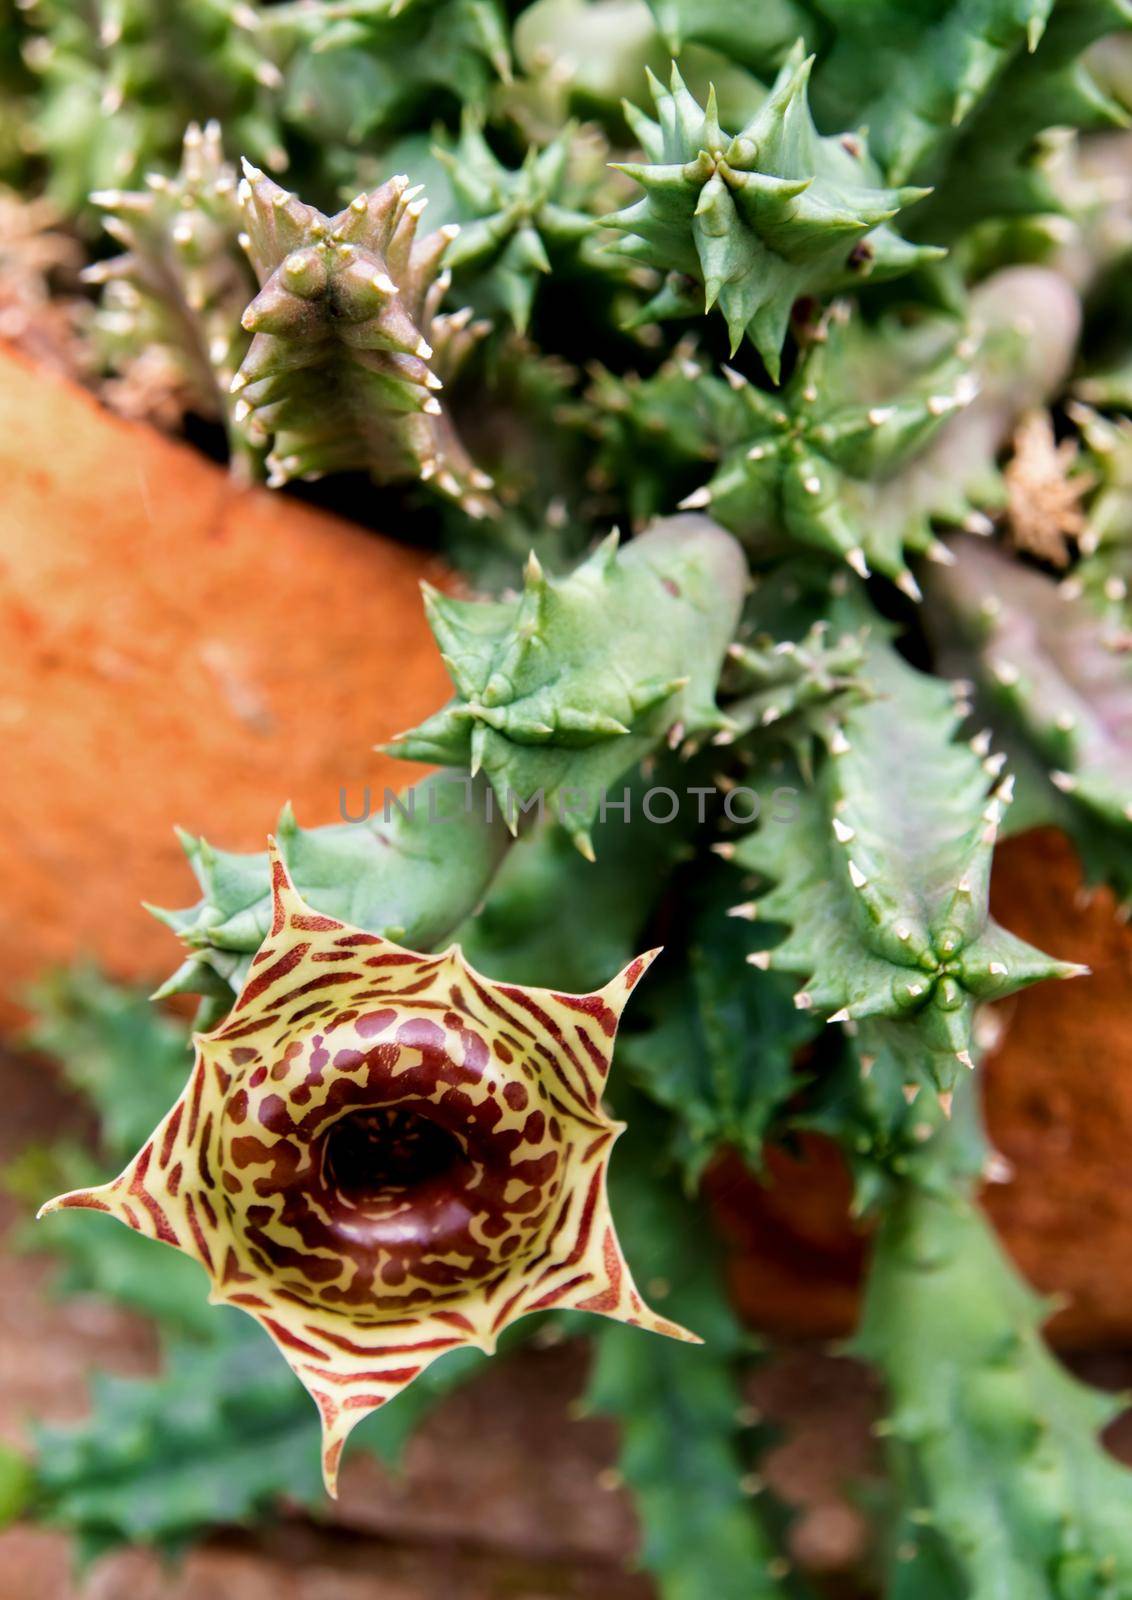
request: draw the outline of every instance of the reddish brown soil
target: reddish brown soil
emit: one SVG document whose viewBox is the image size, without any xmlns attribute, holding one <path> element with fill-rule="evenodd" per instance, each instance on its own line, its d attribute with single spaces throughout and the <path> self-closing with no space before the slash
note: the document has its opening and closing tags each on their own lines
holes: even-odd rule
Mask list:
<svg viewBox="0 0 1132 1600">
<path fill-rule="evenodd" d="M 0 351 L 0 728 L 4 773 L 0 786 L 0 837 L 5 865 L 0 933 L 0 1020 L 11 1020 L 14 993 L 47 964 L 92 951 L 116 974 L 150 981 L 177 964 L 176 942 L 140 904 L 191 904 L 196 888 L 171 830 L 176 822 L 231 848 L 258 848 L 289 797 L 304 824 L 337 820 L 340 784 L 357 807 L 364 786 L 402 785 L 416 770 L 373 754 L 371 746 L 443 703 L 449 685 L 422 614 L 417 585 L 430 566 L 425 557 L 278 494 L 239 490 L 199 452 L 108 414 L 86 392 Z"/>
</svg>

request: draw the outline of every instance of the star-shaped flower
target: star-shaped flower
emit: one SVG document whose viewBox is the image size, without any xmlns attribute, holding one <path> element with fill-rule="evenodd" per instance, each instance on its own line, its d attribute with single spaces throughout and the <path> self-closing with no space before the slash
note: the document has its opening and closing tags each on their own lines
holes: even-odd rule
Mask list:
<svg viewBox="0 0 1132 1600">
<path fill-rule="evenodd" d="M 322 1419 L 324 1481 L 333 1495 L 343 1443 L 352 1429 L 449 1349 L 472 1344 L 490 1353 L 502 1329 L 527 1313 L 557 1308 L 593 1311 L 684 1340 L 696 1337 L 652 1313 L 641 1300 L 618 1242 L 606 1195 L 607 1162 L 620 1129 L 600 1105 L 620 1012 L 656 952 L 639 957 L 596 994 L 574 995 L 495 982 L 473 971 L 457 947 L 426 956 L 314 911 L 298 895 L 272 842 L 273 923 L 226 1022 L 196 1039 L 196 1061 L 183 1094 L 126 1170 L 109 1184 L 60 1196 L 42 1208 L 85 1207 L 103 1211 L 199 1260 L 210 1276 L 212 1302 L 236 1305 L 261 1322 L 315 1400 Z"/>
</svg>

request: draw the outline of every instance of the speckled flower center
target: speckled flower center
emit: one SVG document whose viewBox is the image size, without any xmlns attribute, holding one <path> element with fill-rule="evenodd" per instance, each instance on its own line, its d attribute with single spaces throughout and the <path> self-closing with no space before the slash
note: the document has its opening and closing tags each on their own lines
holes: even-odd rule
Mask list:
<svg viewBox="0 0 1132 1600">
<path fill-rule="evenodd" d="M 256 1052 L 228 1093 L 222 1123 L 224 1181 L 231 1218 L 255 1267 L 281 1276 L 289 1293 L 305 1303 L 345 1309 L 381 1298 L 391 1311 L 450 1297 L 537 1253 L 553 1223 L 570 1146 L 534 1065 L 473 1029 L 453 1011 L 413 1016 L 385 1008 L 359 1015 L 355 1012 L 277 1039 L 269 1057 Z"/>
<path fill-rule="evenodd" d="M 466 1155 L 460 1143 L 432 1119 L 411 1108 L 393 1107 L 347 1113 L 331 1126 L 323 1137 L 322 1174 L 324 1183 L 337 1194 L 343 1206 L 371 1212 L 398 1205 L 431 1182 L 453 1183 L 457 1168 L 467 1167 Z"/>
</svg>

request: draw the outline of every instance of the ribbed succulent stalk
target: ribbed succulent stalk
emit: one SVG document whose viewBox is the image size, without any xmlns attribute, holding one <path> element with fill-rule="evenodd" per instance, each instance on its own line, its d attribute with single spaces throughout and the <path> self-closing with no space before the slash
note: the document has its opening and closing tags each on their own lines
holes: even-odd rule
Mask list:
<svg viewBox="0 0 1132 1600">
<path fill-rule="evenodd" d="M 591 824 L 623 795 L 615 786 L 668 735 L 707 731 L 727 723 L 713 702 L 715 685 L 741 603 L 746 564 L 733 540 L 702 518 L 680 516 L 619 552 L 610 540 L 569 578 L 552 580 L 532 565 L 522 599 L 491 604 L 456 600 L 425 590 L 429 616 L 461 698 L 394 745 L 396 752 L 446 766 L 401 796 L 370 797 L 371 815 L 363 821 L 304 830 L 284 811 L 277 833 L 279 850 L 297 888 L 320 910 L 421 949 L 431 949 L 478 908 L 513 835 L 543 814 L 559 824 L 592 859 Z M 204 897 L 185 911 L 157 911 L 187 945 L 187 959 L 162 992 L 199 992 L 222 1015 L 270 925 L 270 881 L 264 854 L 225 853 L 187 835 L 183 842 Z M 591 647 L 605 638 L 605 666 L 586 674 Z"/>
<path fill-rule="evenodd" d="M 508 317 L 520 335 L 527 332 L 539 281 L 552 275 L 596 280 L 603 269 L 607 276 L 617 266 L 594 249 L 595 218 L 581 206 L 601 175 L 600 154 L 581 146 L 575 126 L 569 126 L 542 150 L 532 145 L 521 167 L 512 169 L 499 160 L 484 137 L 483 117 L 465 112 L 459 138 L 453 148 L 438 146 L 436 154 L 448 173 L 458 205 L 459 234 L 446 257 L 447 265 L 462 278 L 482 285 L 489 305 L 494 304 Z"/>
<path fill-rule="evenodd" d="M 457 229 L 448 226 L 418 240 L 417 224 L 426 202 L 398 175 L 330 218 L 306 205 L 250 165 L 240 190 L 249 255 L 262 287 L 242 317 L 253 342 L 232 383 L 238 419 L 251 419 L 275 441 L 268 462 L 274 484 L 341 470 L 365 470 L 379 483 L 418 479 L 454 501 L 472 518 L 491 515 L 490 479 L 473 465 L 438 394 L 455 374 L 475 335 L 468 312 L 442 313 L 439 308 L 449 282 L 440 262 Z"/>
<path fill-rule="evenodd" d="M 585 855 L 593 856 L 589 829 L 615 782 L 677 728 L 677 738 L 724 729 L 728 722 L 714 702 L 720 666 L 737 625 L 747 567 L 736 541 L 707 519 L 690 516 L 664 520 L 621 549 L 614 533 L 568 577 L 550 579 L 534 557 L 527 565 L 522 596 L 512 601 L 468 602 L 426 592 L 429 619 L 457 693 L 452 704 L 387 747 L 390 753 L 418 760 L 465 765 L 487 776 L 509 827 L 517 828 L 520 814 L 535 803 L 554 812 Z"/>
<path fill-rule="evenodd" d="M 1094 601 L 987 546 L 965 542 L 957 546 L 958 561 L 939 581 L 937 595 L 949 620 L 953 663 L 978 683 L 985 707 L 995 716 L 1005 735 L 1019 741 L 1036 757 L 1035 785 L 1051 784 L 1056 792 L 1034 798 L 1073 832 L 1092 874 L 1109 879 L 1124 899 L 1132 892 L 1132 667 L 1127 652 L 1127 631 L 1122 621 L 1108 624 Z"/>
<path fill-rule="evenodd" d="M 907 560 L 918 553 L 940 563 L 950 559 L 937 531 L 950 525 L 990 532 L 989 517 L 1008 497 L 996 460 L 1021 419 L 1058 389 L 1068 369 L 1081 314 L 1074 293 L 1058 275 L 1037 268 L 1012 268 L 993 275 L 972 292 L 963 319 L 937 314 L 891 317 L 871 326 L 839 300 L 808 334 L 790 380 L 771 393 L 731 366 L 713 375 L 692 352 L 679 352 L 649 379 L 620 381 L 599 373 L 591 391 L 602 448 L 597 463 L 604 478 L 619 472 L 652 507 L 692 478 L 702 481 L 679 501 L 685 509 L 705 510 L 737 535 L 755 558 L 770 559 L 803 545 L 847 563 L 861 577 L 875 570 L 891 578 L 913 600 L 921 591 Z"/>
<path fill-rule="evenodd" d="M 300 894 L 310 898 L 318 911 L 350 920 L 370 931 L 424 949 L 432 949 L 477 908 L 507 849 L 510 838 L 499 816 L 488 809 L 486 784 L 454 771 L 441 771 L 402 795 L 365 796 L 370 816 L 357 822 L 302 829 L 288 807 L 280 817 L 275 837 L 280 857 Z M 182 834 L 182 843 L 203 895 L 196 905 L 181 911 L 154 910 L 186 946 L 186 960 L 159 993 L 185 993 L 201 994 L 209 1017 L 216 1021 L 228 1011 L 271 924 L 271 882 L 267 853 L 235 853 L 215 849 L 203 839 Z"/>
<path fill-rule="evenodd" d="M 1130 1481 L 1127 1471 L 1108 1454 L 1098 1435 L 1123 1407 L 1123 1399 L 1086 1388 L 1045 1348 L 1039 1328 L 1051 1310 L 1017 1275 L 969 1191 L 961 1187 L 947 1198 L 910 1186 L 888 1211 L 877 1239 L 862 1325 L 852 1348 L 879 1368 L 887 1387 L 890 1409 L 882 1427 L 893 1472 L 898 1513 L 891 1541 L 886 1592 L 896 1600 L 963 1592 L 974 1600 L 1067 1600 L 1071 1597 L 1116 1600 L 1132 1586 L 1132 1533 L 1127 1515 Z"/>
<path fill-rule="evenodd" d="M 733 726 L 715 742 L 737 740 L 758 730 L 792 746 L 800 766 L 806 764 L 815 735 L 829 740 L 851 705 L 871 694 L 866 674 L 868 628 L 831 635 L 827 620 L 814 623 L 799 640 L 788 638 L 775 642 L 768 636 L 730 646 L 727 688 L 738 696 L 727 701 L 727 716 Z"/>
<path fill-rule="evenodd" d="M 772 886 L 732 910 L 737 917 L 787 925 L 789 933 L 779 944 L 747 958 L 758 967 L 795 974 L 804 980 L 793 1001 L 797 1008 L 874 1031 L 900 1062 L 903 1082 L 914 1096 L 924 1085 L 950 1095 L 962 1068 L 973 1068 L 972 1027 L 975 1005 L 1045 978 L 1074 976 L 1083 969 L 1047 957 L 999 927 L 988 914 L 988 890 L 993 849 L 1014 784 L 1002 775 L 1006 757 L 955 739 L 962 714 L 949 687 L 908 667 L 890 647 L 877 642 L 870 653 L 866 675 L 876 698 L 849 709 L 827 734 L 826 755 L 812 784 L 799 794 L 791 821 L 774 826 L 766 822 L 727 851 L 735 865 Z"/>
<path fill-rule="evenodd" d="M 243 477 L 255 476 L 265 436 L 235 417 L 231 383 L 250 343 L 240 321 L 257 284 L 239 242 L 241 219 L 235 170 L 223 157 L 220 125 L 214 122 L 202 129 L 194 123 L 185 132 L 180 170 L 172 177 L 150 172 L 145 191 L 102 190 L 91 196 L 105 214 L 104 227 L 124 249 L 123 254 L 85 269 L 85 281 L 104 286 L 97 324 L 113 366 L 127 375 L 133 362 L 160 354 L 183 389 L 186 405 L 209 419 L 225 420 L 233 468 Z"/>
<path fill-rule="evenodd" d="M 754 120 L 733 136 L 720 128 L 714 91 L 701 108 L 674 66 L 669 89 L 651 79 L 658 120 L 654 123 L 629 106 L 625 111 L 647 160 L 622 166 L 647 191 L 644 200 L 603 220 L 629 237 L 618 247 L 626 256 L 679 278 L 650 302 L 645 314 L 658 316 L 709 310 L 718 303 L 727 323 L 733 355 L 747 335 L 776 381 L 793 303 L 801 296 L 829 294 L 869 279 L 883 279 L 935 258 L 936 252 L 908 245 L 885 225 L 923 192 L 885 188 L 859 136 L 820 137 L 809 113 L 806 90 L 813 60 L 796 51 L 790 56 Z"/>
</svg>

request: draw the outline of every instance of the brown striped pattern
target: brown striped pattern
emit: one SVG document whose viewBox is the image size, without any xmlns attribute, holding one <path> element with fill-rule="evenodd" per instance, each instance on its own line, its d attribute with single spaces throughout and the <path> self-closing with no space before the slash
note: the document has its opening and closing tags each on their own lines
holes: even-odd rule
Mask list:
<svg viewBox="0 0 1132 1600">
<path fill-rule="evenodd" d="M 272 844 L 273 922 L 228 1020 L 210 1034 L 196 1036 L 197 1058 L 182 1097 L 125 1172 L 110 1184 L 61 1196 L 43 1208 L 86 1207 L 109 1211 L 134 1228 L 195 1256 L 210 1274 L 213 1301 L 238 1305 L 262 1324 L 311 1394 L 322 1417 L 324 1475 L 331 1494 L 347 1433 L 447 1350 L 470 1343 L 490 1352 L 504 1327 L 528 1312 L 556 1307 L 590 1310 L 676 1337 L 692 1337 L 644 1306 L 619 1247 L 606 1195 L 607 1162 L 619 1129 L 600 1104 L 620 1012 L 652 956 L 640 957 L 597 994 L 579 996 L 494 982 L 471 970 L 458 948 L 424 956 L 310 910 L 297 894 Z"/>
</svg>

